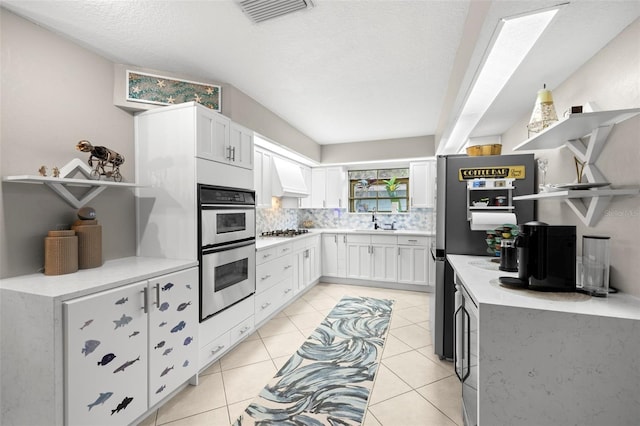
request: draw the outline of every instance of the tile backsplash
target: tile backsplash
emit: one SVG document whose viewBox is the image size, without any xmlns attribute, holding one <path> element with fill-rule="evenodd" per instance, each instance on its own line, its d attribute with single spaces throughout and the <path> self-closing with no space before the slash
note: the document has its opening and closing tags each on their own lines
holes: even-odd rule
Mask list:
<svg viewBox="0 0 640 426">
<path fill-rule="evenodd" d="M 374 227 L 371 214 L 362 214 L 348 213 L 346 209 L 310 209 L 282 208 L 277 206 L 270 208 L 256 208 L 256 231 L 259 236 L 261 232 L 278 229 L 291 229 L 302 228 L 305 221 L 313 222 L 313 228 L 361 229 Z M 395 222 L 395 229 L 406 229 L 433 232 L 435 228 L 435 211 L 431 209 L 413 209 L 410 213 L 396 214 L 376 214 L 379 226 Z"/>
</svg>

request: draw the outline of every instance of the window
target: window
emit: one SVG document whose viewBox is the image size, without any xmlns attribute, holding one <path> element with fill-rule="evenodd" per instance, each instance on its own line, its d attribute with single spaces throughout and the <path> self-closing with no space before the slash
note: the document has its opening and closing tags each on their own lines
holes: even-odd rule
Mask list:
<svg viewBox="0 0 640 426">
<path fill-rule="evenodd" d="M 397 168 L 395 169 L 363 170 L 355 170 L 349 171 L 349 212 L 358 213 L 371 212 L 375 211 L 380 212 L 408 212 L 409 184 L 409 168 Z"/>
</svg>

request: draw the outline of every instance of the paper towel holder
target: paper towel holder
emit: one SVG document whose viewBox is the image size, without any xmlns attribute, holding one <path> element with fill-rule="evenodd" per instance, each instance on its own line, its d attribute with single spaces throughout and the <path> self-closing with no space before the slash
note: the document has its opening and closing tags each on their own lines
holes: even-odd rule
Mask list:
<svg viewBox="0 0 640 426">
<path fill-rule="evenodd" d="M 513 202 L 514 178 L 477 178 L 472 180 L 467 180 L 467 221 L 469 221 L 472 230 L 476 230 L 473 225 L 474 222 L 473 217 L 473 213 L 513 213 L 515 209 Z M 499 226 L 504 223 L 518 223 L 511 221 L 516 218 L 509 218 L 510 222 L 501 222 L 494 226 Z M 491 201 L 495 201 L 498 199 L 503 199 L 501 203 Z"/>
</svg>

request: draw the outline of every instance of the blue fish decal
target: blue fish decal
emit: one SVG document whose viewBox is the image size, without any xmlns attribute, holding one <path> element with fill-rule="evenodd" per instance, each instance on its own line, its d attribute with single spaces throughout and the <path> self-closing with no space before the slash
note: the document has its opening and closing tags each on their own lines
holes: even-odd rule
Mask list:
<svg viewBox="0 0 640 426">
<path fill-rule="evenodd" d="M 115 328 L 113 329 L 116 329 L 120 327 L 123 327 L 131 322 L 133 318 L 124 314 L 122 314 L 121 318 L 119 320 L 115 320 L 113 321 L 115 324 Z"/>
<path fill-rule="evenodd" d="M 160 342 L 153 348 L 157 349 L 162 348 L 165 344 L 166 343 L 164 340 Z"/>
<path fill-rule="evenodd" d="M 163 327 L 168 323 L 164 321 L 160 323 L 159 326 L 159 327 Z"/>
<path fill-rule="evenodd" d="M 163 292 L 164 291 L 167 291 L 171 289 L 174 285 L 173 283 L 168 283 L 162 287 Z"/>
<path fill-rule="evenodd" d="M 180 331 L 185 328 L 186 324 L 184 321 L 180 321 L 176 326 L 171 329 L 171 333 L 174 333 Z"/>
<path fill-rule="evenodd" d="M 117 373 L 118 372 L 123 371 L 128 367 L 140 360 L 140 356 L 139 355 L 136 359 L 128 361 L 123 364 L 116 369 L 113 373 Z"/>
<path fill-rule="evenodd" d="M 96 400 L 92 403 L 88 405 L 88 408 L 90 412 L 91 408 L 97 405 L 101 405 L 109 399 L 113 394 L 113 392 L 103 392 L 105 393 L 100 393 L 100 394 Z"/>
<path fill-rule="evenodd" d="M 113 360 L 116 356 L 115 354 L 111 353 L 104 355 L 101 361 L 97 362 L 97 365 L 102 365 L 102 366 L 106 365 Z"/>
<path fill-rule="evenodd" d="M 190 336 L 186 338 L 185 339 L 183 345 L 185 345 L 185 346 L 190 344 L 193 340 L 194 339 Z"/>
<path fill-rule="evenodd" d="M 190 290 L 192 289 L 190 288 L 192 288 L 190 284 L 186 284 L 186 288 Z"/>
<path fill-rule="evenodd" d="M 120 299 L 115 302 L 116 305 L 121 305 L 127 302 L 128 301 L 128 297 L 124 297 Z"/>
<path fill-rule="evenodd" d="M 165 368 L 161 374 L 160 377 L 165 376 L 170 370 L 174 369 L 174 366 L 173 366 L 169 368 Z"/>
<path fill-rule="evenodd" d="M 110 411 L 112 416 L 114 413 L 118 413 L 129 405 L 133 399 L 133 397 L 126 397 L 117 405 L 116 409 Z"/>
<path fill-rule="evenodd" d="M 84 347 L 81 352 L 82 353 L 86 356 L 93 352 L 100 344 L 102 342 L 95 340 L 89 340 L 85 341 Z"/>
<path fill-rule="evenodd" d="M 163 353 L 162 355 L 164 356 L 167 355 L 173 351 L 173 348 L 167 348 Z"/>
<path fill-rule="evenodd" d="M 185 360 L 182 366 L 185 367 L 187 367 L 189 364 L 189 360 Z"/>
<path fill-rule="evenodd" d="M 178 306 L 177 311 L 182 311 L 188 307 L 190 304 L 191 306 L 191 302 L 187 302 L 189 303 L 182 303 Z"/>
<path fill-rule="evenodd" d="M 166 387 L 166 385 L 162 385 L 155 393 L 157 394 L 163 391 Z"/>
<path fill-rule="evenodd" d="M 168 302 L 164 302 L 160 305 L 159 310 L 161 311 L 165 311 L 169 308 L 169 304 Z"/>
<path fill-rule="evenodd" d="M 134 331 L 130 336 L 129 334 L 129 338 L 136 336 L 141 333 L 138 331 Z"/>
<path fill-rule="evenodd" d="M 84 323 L 82 327 L 80 327 L 80 330 L 82 330 L 93 322 L 93 319 L 89 319 L 91 320 L 88 320 Z"/>
</svg>

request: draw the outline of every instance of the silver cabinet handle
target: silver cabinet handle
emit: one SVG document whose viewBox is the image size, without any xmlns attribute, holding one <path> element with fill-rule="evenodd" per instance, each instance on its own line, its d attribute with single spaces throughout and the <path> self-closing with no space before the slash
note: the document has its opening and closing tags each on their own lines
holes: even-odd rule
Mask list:
<svg viewBox="0 0 640 426">
<path fill-rule="evenodd" d="M 271 304 L 271 302 L 268 302 L 264 303 L 262 306 L 261 304 L 261 309 L 263 309 L 263 310 L 270 306 Z"/>
<path fill-rule="evenodd" d="M 344 235 L 343 236 L 343 241 L 346 245 L 347 241 L 347 237 L 346 234 Z"/>
<path fill-rule="evenodd" d="M 250 330 L 251 327 L 247 326 L 243 327 L 239 332 L 241 334 L 243 334 Z"/>
<path fill-rule="evenodd" d="M 262 281 L 269 279 L 271 276 L 271 275 L 267 275 L 261 278 Z"/>
<path fill-rule="evenodd" d="M 148 288 L 146 287 L 145 286 L 141 292 L 142 294 L 143 292 L 143 305 L 142 309 L 145 314 L 148 313 Z"/>
<path fill-rule="evenodd" d="M 284 267 L 284 270 L 287 270 L 291 268 L 292 266 L 293 265 L 288 265 Z"/>
<path fill-rule="evenodd" d="M 408 242 L 413 242 L 417 243 L 419 241 L 415 239 L 409 239 Z"/>
<path fill-rule="evenodd" d="M 340 209 L 341 207 L 341 199 L 338 199 L 338 205 Z"/>
<path fill-rule="evenodd" d="M 269 253 L 265 254 L 263 254 L 263 259 L 265 259 L 271 256 L 271 254 Z"/>
<path fill-rule="evenodd" d="M 156 298 L 156 305 L 159 309 L 160 305 L 160 285 L 158 282 L 155 286 Z"/>
<path fill-rule="evenodd" d="M 286 247 L 288 248 L 284 248 L 283 247 L 282 252 L 286 252 L 290 250 L 290 248 Z"/>
<path fill-rule="evenodd" d="M 234 161 L 236 161 L 235 155 L 236 151 L 236 147 L 232 147 L 232 161 L 236 162 Z"/>
<path fill-rule="evenodd" d="M 289 288 L 285 290 L 284 293 L 285 294 L 287 294 L 293 290 L 290 288 Z"/>
<path fill-rule="evenodd" d="M 226 159 L 230 161 L 231 161 L 232 157 L 231 159 L 231 152 L 232 148 L 230 145 L 226 147 L 227 151 L 227 155 Z"/>
<path fill-rule="evenodd" d="M 218 345 L 216 348 L 211 351 L 212 356 L 213 355 L 217 353 L 225 347 L 225 345 Z"/>
<path fill-rule="evenodd" d="M 334 235 L 334 241 L 337 245 L 337 235 Z"/>
</svg>

